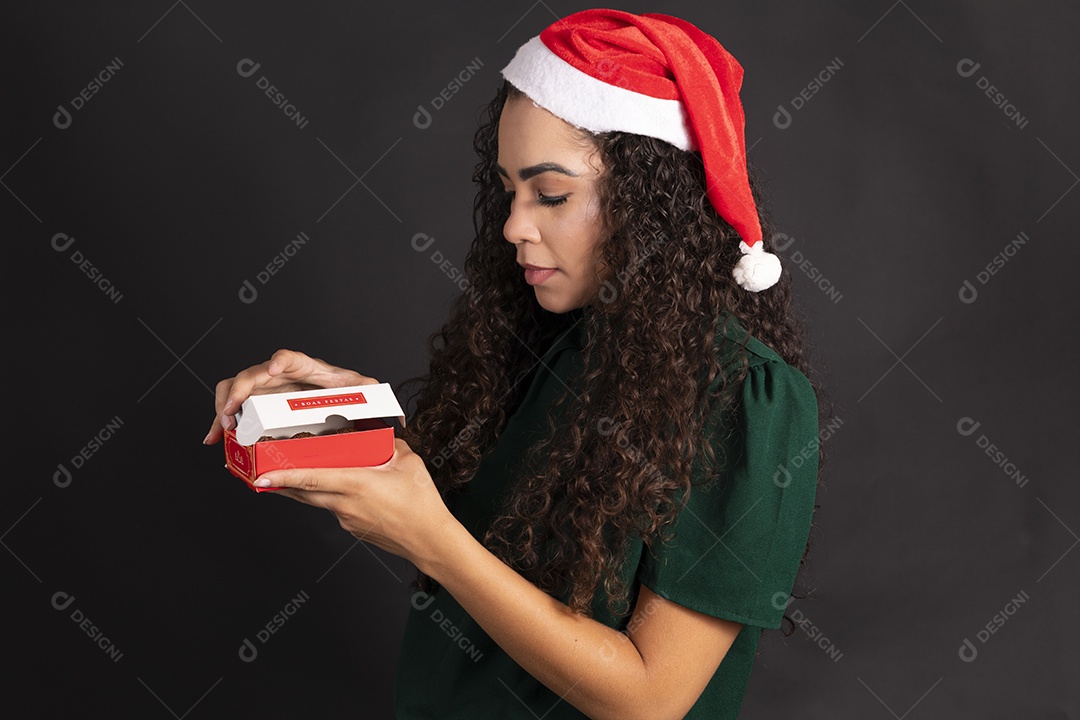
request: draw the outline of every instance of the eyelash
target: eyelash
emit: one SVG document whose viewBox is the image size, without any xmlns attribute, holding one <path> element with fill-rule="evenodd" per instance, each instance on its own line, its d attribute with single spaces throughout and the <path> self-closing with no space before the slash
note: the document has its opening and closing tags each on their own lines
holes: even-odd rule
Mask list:
<svg viewBox="0 0 1080 720">
<path fill-rule="evenodd" d="M 539 194 L 538 202 L 542 205 L 549 207 L 557 206 L 566 202 L 568 196 L 550 197 L 544 196 L 543 194 Z"/>
<path fill-rule="evenodd" d="M 538 202 L 545 207 L 553 207 L 561 205 L 567 201 L 568 196 L 549 197 L 542 194 L 543 193 L 538 193 Z M 514 195 L 514 190 L 503 190 L 504 196 L 509 197 Z"/>
</svg>

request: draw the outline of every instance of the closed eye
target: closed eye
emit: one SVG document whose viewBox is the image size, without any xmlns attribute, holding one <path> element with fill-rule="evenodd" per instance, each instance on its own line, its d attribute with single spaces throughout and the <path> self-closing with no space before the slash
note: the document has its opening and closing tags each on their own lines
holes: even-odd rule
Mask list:
<svg viewBox="0 0 1080 720">
<path fill-rule="evenodd" d="M 560 205 L 567 201 L 568 195 L 553 197 L 546 196 L 541 193 L 538 193 L 538 202 L 542 205 L 549 207 Z"/>
</svg>

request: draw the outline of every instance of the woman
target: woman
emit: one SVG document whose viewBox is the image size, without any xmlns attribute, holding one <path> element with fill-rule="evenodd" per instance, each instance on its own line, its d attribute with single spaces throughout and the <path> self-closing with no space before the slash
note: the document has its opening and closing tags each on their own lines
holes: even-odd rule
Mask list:
<svg viewBox="0 0 1080 720">
<path fill-rule="evenodd" d="M 817 406 L 791 304 L 790 279 L 764 247 L 763 216 L 747 173 L 739 92 L 742 68 L 713 38 L 675 17 L 596 10 L 569 15 L 526 44 L 502 73 L 506 79 L 476 136 L 476 237 L 465 264 L 471 285 L 431 344 L 432 359 L 413 413 L 389 463 L 375 468 L 273 471 L 255 484 L 282 487 L 281 495 L 331 510 L 352 534 L 413 562 L 420 572 L 395 687 L 396 711 L 401 718 L 736 717 L 762 628 L 779 626 L 807 541 L 817 483 Z M 245 398 L 254 393 L 361 384 L 376 380 L 285 349 L 217 386 L 217 417 L 206 442 L 216 442 Z"/>
</svg>

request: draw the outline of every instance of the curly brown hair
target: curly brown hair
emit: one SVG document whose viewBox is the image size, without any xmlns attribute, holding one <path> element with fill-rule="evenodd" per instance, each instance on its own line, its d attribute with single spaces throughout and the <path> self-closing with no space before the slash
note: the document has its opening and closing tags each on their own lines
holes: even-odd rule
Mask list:
<svg viewBox="0 0 1080 720">
<path fill-rule="evenodd" d="M 752 334 L 809 377 L 802 321 L 792 307 L 791 277 L 786 271 L 776 285 L 760 293 L 747 292 L 735 284 L 731 271 L 740 256 L 737 232 L 717 214 L 707 197 L 701 156 L 653 138 L 621 132 L 580 133 L 598 148 L 605 170 L 599 185 L 606 230 L 597 247 L 598 262 L 611 270 L 587 313 L 581 314 L 588 340 L 582 352 L 583 371 L 574 393 L 567 389 L 556 405 L 565 416 L 559 423 L 549 414 L 549 436 L 531 447 L 528 466 L 537 472 L 519 478 L 482 541 L 490 550 L 546 592 L 564 599 L 573 610 L 587 615 L 601 585 L 612 612 L 625 613 L 630 591 L 618 574 L 627 540 L 637 535 L 647 543 L 663 537 L 691 486 L 691 467 L 703 459 L 707 481 L 723 468 L 702 428 L 708 416 L 731 403 L 746 372 L 745 343 Z M 445 500 L 468 483 L 520 400 L 537 357 L 569 323 L 568 318 L 542 309 L 515 262 L 515 246 L 502 237 L 511 202 L 496 171 L 498 122 L 505 103 L 524 94 L 504 80 L 475 133 L 475 238 L 463 266 L 471 286 L 454 301 L 447 323 L 429 339 L 430 369 L 415 394 L 416 408 L 403 436 L 427 464 Z M 746 330 L 736 363 L 721 367 L 715 343 L 717 329 L 733 317 Z M 750 181 L 766 244 L 773 234 L 754 169 L 750 167 Z M 421 587 L 433 589 L 431 579 L 420 576 Z"/>
</svg>

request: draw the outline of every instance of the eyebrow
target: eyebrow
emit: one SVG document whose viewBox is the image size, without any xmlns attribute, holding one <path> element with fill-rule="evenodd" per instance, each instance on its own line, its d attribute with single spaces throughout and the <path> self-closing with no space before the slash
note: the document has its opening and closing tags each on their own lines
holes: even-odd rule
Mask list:
<svg viewBox="0 0 1080 720">
<path fill-rule="evenodd" d="M 520 169 L 518 175 L 522 181 L 526 181 L 536 176 L 545 172 L 554 172 L 563 174 L 572 177 L 578 177 L 578 174 L 563 166 L 557 163 L 551 162 L 544 162 Z M 509 178 L 509 174 L 502 166 L 497 164 L 496 167 L 498 173 L 504 177 Z"/>
</svg>

